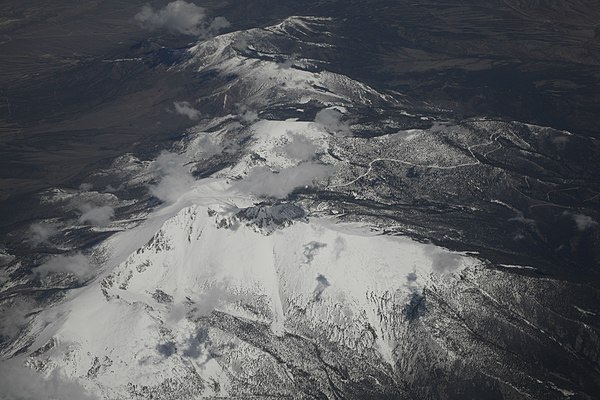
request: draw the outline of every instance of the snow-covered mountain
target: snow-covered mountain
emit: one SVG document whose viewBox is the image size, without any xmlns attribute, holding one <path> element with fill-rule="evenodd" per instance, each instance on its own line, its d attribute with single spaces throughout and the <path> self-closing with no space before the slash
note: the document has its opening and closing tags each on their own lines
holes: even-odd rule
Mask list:
<svg viewBox="0 0 600 400">
<path fill-rule="evenodd" d="M 81 251 L 70 239 L 74 229 L 54 220 L 56 240 L 67 254 L 39 260 L 31 275 L 19 273 L 24 265 L 11 260 L 2 283 L 4 304 L 34 303 L 35 311 L 24 314 L 23 324 L 2 343 L 1 356 L 46 376 L 77 383 L 93 396 L 104 399 L 278 398 L 586 398 L 599 385 L 596 373 L 600 352 L 595 289 L 570 290 L 581 283 L 564 281 L 526 264 L 521 240 L 554 243 L 539 227 L 545 207 L 562 200 L 561 183 L 584 178 L 598 162 L 588 155 L 589 140 L 558 130 L 514 122 L 477 118 L 458 120 L 446 119 L 446 111 L 414 104 L 398 93 L 384 93 L 328 68 L 327 57 L 318 58 L 336 46 L 331 30 L 337 21 L 313 17 L 291 17 L 273 26 L 228 33 L 197 43 L 173 69 L 193 71 L 199 81 L 211 76 L 210 86 L 182 111 L 197 122 L 169 151 L 144 162 L 129 154 L 88 178 L 99 183 L 107 176 L 118 176 L 124 184 L 112 194 L 91 190 L 45 192 L 44 201 L 55 204 L 101 204 L 117 211 L 117 218 L 105 223 L 97 214 L 76 220 L 82 230 L 98 220 L 88 233 L 105 234 Z M 563 218 L 594 227 L 591 217 L 569 208 Z M 19 300 L 33 290 L 48 297 Z M 586 189 L 572 189 L 567 195 L 584 198 Z M 554 156 L 565 145 L 581 151 Z M 563 162 L 577 157 L 575 170 Z M 543 266 L 550 258 L 534 255 Z"/>
</svg>

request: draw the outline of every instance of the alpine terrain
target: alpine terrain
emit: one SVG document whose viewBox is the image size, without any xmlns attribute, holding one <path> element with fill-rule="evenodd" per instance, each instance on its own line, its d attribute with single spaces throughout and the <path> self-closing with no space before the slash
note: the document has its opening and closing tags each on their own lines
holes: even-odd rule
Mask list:
<svg viewBox="0 0 600 400">
<path fill-rule="evenodd" d="M 600 390 L 600 138 L 599 124 L 600 8 L 594 1 L 451 0 L 446 2 L 368 1 L 182 1 L 15 2 L 0 4 L 0 92 L 0 216 L 0 399 L 596 399 Z"/>
</svg>

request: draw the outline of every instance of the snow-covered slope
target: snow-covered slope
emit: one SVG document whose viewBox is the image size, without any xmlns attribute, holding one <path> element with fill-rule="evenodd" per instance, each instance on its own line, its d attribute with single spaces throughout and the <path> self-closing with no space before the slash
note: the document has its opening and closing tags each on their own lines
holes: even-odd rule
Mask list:
<svg viewBox="0 0 600 400">
<path fill-rule="evenodd" d="M 408 317 L 387 314 L 389 309 L 406 307 L 441 263 L 451 263 L 460 269 L 475 264 L 474 260 L 404 238 L 383 236 L 357 225 L 340 225 L 329 219 L 311 218 L 266 235 L 232 218 L 228 210 L 217 204 L 187 206 L 165 222 L 148 243 L 138 249 L 107 275 L 48 313 L 62 316 L 48 325 L 40 323 L 51 318 L 40 317 L 32 332 L 38 339 L 34 345 L 48 349 L 28 360 L 42 370 L 58 368 L 104 396 L 122 398 L 132 394 L 131 384 L 155 388 L 169 382 L 181 382 L 190 374 L 196 375 L 195 384 L 182 384 L 171 389 L 203 395 L 211 394 L 210 381 L 218 382 L 221 396 L 233 389 L 230 382 L 240 379 L 238 368 L 248 374 L 256 367 L 253 360 L 241 358 L 232 363 L 230 359 L 242 356 L 240 339 L 213 327 L 202 319 L 216 310 L 240 320 L 269 326 L 273 338 L 294 335 L 316 338 L 362 353 L 369 353 L 393 369 L 398 357 L 394 352 L 398 319 Z M 259 351 L 254 350 L 255 357 L 265 356 Z"/>
<path fill-rule="evenodd" d="M 326 68 L 327 63 L 307 56 L 286 54 L 291 42 L 314 55 L 331 48 L 329 28 L 334 21 L 309 17 L 291 17 L 275 26 L 225 34 L 192 46 L 185 64 L 172 67 L 195 71 L 200 81 L 208 76 L 217 81 L 215 90 L 199 93 L 194 106 L 202 116 L 179 143 L 150 163 L 126 155 L 94 176 L 96 180 L 112 174 L 163 202 L 154 210 L 133 209 L 132 215 L 103 229 L 122 229 L 85 252 L 95 268 L 90 279 L 49 302 L 51 306 L 27 315 L 24 330 L 1 352 L 3 356 L 52 378 L 56 372 L 103 399 L 282 398 L 440 398 L 429 380 L 443 375 L 443 382 L 455 381 L 458 393 L 505 393 L 509 396 L 568 397 L 569 382 L 548 371 L 536 370 L 509 351 L 515 336 L 531 346 L 557 349 L 557 360 L 593 359 L 598 352 L 593 329 L 549 307 L 532 308 L 543 296 L 527 287 L 553 287 L 551 279 L 535 277 L 519 278 L 503 270 L 490 272 L 478 252 L 454 252 L 422 239 L 434 236 L 440 242 L 482 241 L 498 232 L 488 229 L 487 207 L 497 207 L 508 213 L 507 224 L 520 235 L 538 231 L 508 198 L 509 189 L 528 190 L 536 183 L 518 170 L 534 153 L 541 170 L 565 176 L 572 173 L 543 153 L 571 140 L 566 133 L 520 124 L 476 119 L 459 124 L 407 112 L 400 100 Z M 46 201 L 67 202 L 73 196 L 63 191 L 49 191 Z M 135 201 L 95 193 L 95 197 L 109 198 L 112 206 L 135 205 Z M 42 284 L 63 283 L 64 272 L 43 277 Z M 474 388 L 467 376 L 490 382 L 490 387 Z M 576 338 L 563 334 L 570 323 L 581 332 Z M 569 294 L 568 286 L 555 286 L 563 297 Z M 452 217 L 471 225 L 463 231 Z M 537 328 L 549 320 L 552 328 Z M 519 269 L 534 275 L 536 268 Z M 514 165 L 505 167 L 508 156 Z"/>
<path fill-rule="evenodd" d="M 477 260 L 403 237 L 390 237 L 364 223 L 341 224 L 319 212 L 278 200 L 300 185 L 325 185 L 335 174 L 336 160 L 329 155 L 329 145 L 337 130 L 347 129 L 338 110 L 322 121 L 267 120 L 246 116 L 247 110 L 241 107 L 243 125 L 206 121 L 181 143 L 180 156 L 169 156 L 165 174 L 152 190 L 159 195 L 168 190 L 167 204 L 148 216 L 143 224 L 113 236 L 96 252 L 104 254 L 101 274 L 85 288 L 74 290 L 63 302 L 41 313 L 28 328 L 31 348 L 40 349 L 23 357 L 30 366 L 47 373 L 57 370 L 104 398 L 137 398 L 152 393 L 159 397 L 227 396 L 253 392 L 261 384 L 285 392 L 292 389 L 295 374 L 276 364 L 266 350 L 250 344 L 238 331 L 221 326 L 226 317 L 258 327 L 268 327 L 269 340 L 284 342 L 295 336 L 328 344 L 372 358 L 375 370 L 394 370 L 397 360 L 398 325 L 411 319 L 409 309 L 432 274 L 455 271 L 477 264 Z M 283 67 L 275 61 L 245 58 L 232 47 L 238 33 L 215 38 L 192 49 L 194 68 L 219 70 L 223 74 L 236 74 L 237 78 L 224 88 L 223 103 L 232 92 L 245 99 L 245 107 L 264 109 L 276 103 L 300 104 L 316 100 L 324 106 L 365 105 L 388 101 L 386 97 L 361 84 L 336 74 Z M 213 177 L 194 182 L 182 164 L 213 156 L 232 141 L 232 134 L 250 138 L 243 148 L 236 148 L 236 162 Z M 258 375 L 279 375 L 279 381 L 267 382 Z M 271 30 L 278 32 L 296 22 L 289 21 Z M 272 200 L 256 206 L 265 196 Z M 207 126 L 222 126 L 208 133 Z M 207 152 L 207 143 L 215 148 Z M 220 322 L 210 319 L 220 315 Z"/>
<path fill-rule="evenodd" d="M 148 216 L 143 224 L 113 236 L 97 252 L 105 255 L 101 274 L 88 286 L 73 291 L 64 302 L 40 313 L 29 328 L 30 348 L 41 349 L 24 357 L 28 365 L 47 373 L 56 369 L 104 398 L 127 398 L 152 393 L 164 399 L 168 390 L 177 397 L 237 394 L 255 389 L 255 384 L 243 383 L 271 362 L 265 350 L 251 346 L 237 333 L 223 328 L 209 318 L 218 315 L 269 329 L 269 337 L 274 341 L 296 336 L 331 344 L 358 354 L 369 354 L 378 369 L 394 369 L 400 355 L 396 354 L 398 325 L 411 319 L 409 309 L 433 274 L 455 271 L 477 264 L 477 260 L 407 238 L 387 236 L 365 224 L 345 224 L 290 203 L 274 200 L 255 206 L 262 199 L 254 194 L 263 181 L 273 179 L 277 188 L 285 183 L 274 178 L 292 169 L 302 175 L 307 167 L 325 166 L 324 162 L 336 162 L 327 154 L 330 135 L 322 124 L 313 122 L 257 120 L 245 128 L 252 138 L 234 166 L 218 173 L 219 177 L 193 181 L 171 201 Z M 198 141 L 187 140 L 183 159 L 199 155 Z M 177 169 L 157 184 L 172 188 L 172 179 L 183 179 Z M 253 176 L 258 168 L 266 168 L 265 175 Z M 290 174 L 291 190 L 299 175 Z M 309 167 L 309 180 L 297 181 L 314 185 Z M 243 183 L 256 178 L 250 186 Z"/>
</svg>

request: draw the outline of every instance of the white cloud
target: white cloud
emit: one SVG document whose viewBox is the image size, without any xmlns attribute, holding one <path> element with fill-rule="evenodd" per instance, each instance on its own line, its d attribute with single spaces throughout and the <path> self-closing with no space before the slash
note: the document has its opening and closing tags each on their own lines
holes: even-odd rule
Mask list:
<svg viewBox="0 0 600 400">
<path fill-rule="evenodd" d="M 178 303 L 172 305 L 165 321 L 169 326 L 173 327 L 177 326 L 180 322 L 188 318 L 192 320 L 208 316 L 214 311 L 237 302 L 243 302 L 248 303 L 253 301 L 252 295 L 245 293 L 237 293 L 235 290 L 235 284 L 227 280 L 215 280 L 209 285 L 205 286 L 194 302 Z"/>
<path fill-rule="evenodd" d="M 0 399 L 11 400 L 46 399 L 75 400 L 89 400 L 98 398 L 88 392 L 80 385 L 73 381 L 70 381 L 65 377 L 55 371 L 48 376 L 45 376 L 21 365 L 14 361 L 4 361 L 0 366 L 0 386 L 2 389 L 0 395 Z"/>
<path fill-rule="evenodd" d="M 230 27 L 231 25 L 227 19 L 223 17 L 219 16 L 219 17 L 214 18 L 212 22 L 209 24 L 208 29 L 207 29 L 210 34 L 213 35 L 226 28 Z"/>
<path fill-rule="evenodd" d="M 46 276 L 52 273 L 68 273 L 74 275 L 80 282 L 91 276 L 91 265 L 87 257 L 80 253 L 78 253 L 69 256 L 59 255 L 53 257 L 48 261 L 37 268 L 36 273 L 42 276 Z"/>
<path fill-rule="evenodd" d="M 257 167 L 252 169 L 244 179 L 236 183 L 234 188 L 244 192 L 251 193 L 257 195 L 278 198 L 286 198 L 295 188 L 306 186 L 311 186 L 317 181 L 325 179 L 334 174 L 334 169 L 332 166 L 315 163 L 302 163 L 302 164 L 284 169 L 278 172 L 273 172 L 267 167 Z"/>
<path fill-rule="evenodd" d="M 588 229 L 595 225 L 597 225 L 597 222 L 591 217 L 586 215 L 580 214 L 570 214 L 574 221 L 578 230 L 583 231 Z"/>
<path fill-rule="evenodd" d="M 79 219 L 79 223 L 89 223 L 96 226 L 105 226 L 109 224 L 111 220 L 114 216 L 114 209 L 110 206 L 99 206 L 97 207 L 87 203 L 85 203 L 78 206 L 79 210 L 82 214 Z"/>
<path fill-rule="evenodd" d="M 171 325 L 171 326 L 175 326 L 187 316 L 188 310 L 188 306 L 184 303 L 178 303 L 172 305 L 167 315 L 165 322 Z"/>
<path fill-rule="evenodd" d="M 323 109 L 317 113 L 315 117 L 315 123 L 319 124 L 329 131 L 335 134 L 342 135 L 351 135 L 350 127 L 348 123 L 342 120 L 343 114 L 339 111 L 335 109 Z"/>
<path fill-rule="evenodd" d="M 93 184 L 89 183 L 83 183 L 79 185 L 79 190 L 84 192 L 91 191 L 93 188 Z"/>
<path fill-rule="evenodd" d="M 257 120 L 258 120 L 258 114 L 256 111 L 248 110 L 241 115 L 242 122 L 251 123 Z"/>
<path fill-rule="evenodd" d="M 314 157 L 316 153 L 319 148 L 311 141 L 305 137 L 299 134 L 288 132 L 290 136 L 290 140 L 284 145 L 279 148 L 289 157 L 296 160 L 303 161 L 308 160 Z"/>
<path fill-rule="evenodd" d="M 4 303 L 0 309 L 0 336 L 12 338 L 16 336 L 25 325 L 27 324 L 28 320 L 26 316 L 31 310 L 30 306 L 24 302 L 24 300 L 15 299 L 10 302 Z"/>
<path fill-rule="evenodd" d="M 247 124 L 255 122 L 258 118 L 258 113 L 255 111 L 249 108 L 247 105 L 243 104 L 238 104 L 238 114 L 242 122 L 247 123 Z"/>
<path fill-rule="evenodd" d="M 29 228 L 31 236 L 29 240 L 35 246 L 48 243 L 49 239 L 55 235 L 58 231 L 57 225 L 53 224 L 34 223 Z"/>
<path fill-rule="evenodd" d="M 4 266 L 8 264 L 13 261 L 16 257 L 14 255 L 10 254 L 4 249 L 0 248 L 0 266 Z"/>
<path fill-rule="evenodd" d="M 296 61 L 298 56 L 297 54 L 292 54 L 289 58 L 282 62 L 277 64 L 277 67 L 283 69 L 288 69 L 292 67 Z"/>
<path fill-rule="evenodd" d="M 226 139 L 222 134 L 211 132 L 201 132 L 196 134 L 194 138 L 189 145 L 186 153 L 188 158 L 197 161 L 203 160 L 219 154 L 227 154 L 229 155 L 238 153 L 240 150 L 240 145 L 232 139 Z"/>
<path fill-rule="evenodd" d="M 192 120 L 196 120 L 200 118 L 200 114 L 201 115 L 199 111 L 193 108 L 189 102 L 184 101 L 182 102 L 174 102 L 174 105 L 176 113 L 187 117 Z"/>
<path fill-rule="evenodd" d="M 448 274 L 453 272 L 459 268 L 462 262 L 463 258 L 462 254 L 453 253 L 442 248 L 438 247 L 434 245 L 427 245 L 424 250 L 426 255 L 431 259 L 433 271 L 440 274 Z"/>
<path fill-rule="evenodd" d="M 194 140 L 193 144 L 194 152 L 194 158 L 205 158 L 222 153 L 224 149 L 226 143 L 222 143 L 214 134 L 210 133 L 200 133 Z"/>
<path fill-rule="evenodd" d="M 239 295 L 232 293 L 230 284 L 226 281 L 219 281 L 205 288 L 203 292 L 193 306 L 191 314 L 194 318 L 198 318 L 211 315 L 210 314 L 215 310 L 241 300 L 248 300 L 247 296 Z"/>
<path fill-rule="evenodd" d="M 569 136 L 554 136 L 556 137 L 552 137 L 551 140 L 559 149 L 564 149 L 567 144 L 568 144 L 570 140 Z"/>
<path fill-rule="evenodd" d="M 158 184 L 150 186 L 150 193 L 163 202 L 172 203 L 176 201 L 194 185 L 195 181 L 185 164 L 187 160 L 182 156 L 178 154 L 169 152 L 162 152 L 153 163 L 153 168 L 154 172 L 160 179 Z"/>
<path fill-rule="evenodd" d="M 170 32 L 183 34 L 192 36 L 207 37 L 212 36 L 230 25 L 228 21 L 222 17 L 218 17 L 209 22 L 204 8 L 182 0 L 177 0 L 167 4 L 165 7 L 159 10 L 155 10 L 149 5 L 145 5 L 141 10 L 134 18 L 144 28 L 151 30 L 165 29 Z"/>
</svg>

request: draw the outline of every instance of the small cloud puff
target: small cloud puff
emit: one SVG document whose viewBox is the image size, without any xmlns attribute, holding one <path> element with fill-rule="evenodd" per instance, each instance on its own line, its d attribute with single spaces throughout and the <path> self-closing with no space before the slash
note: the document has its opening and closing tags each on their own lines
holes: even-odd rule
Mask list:
<svg viewBox="0 0 600 400">
<path fill-rule="evenodd" d="M 351 134 L 350 127 L 348 123 L 342 120 L 343 114 L 339 111 L 335 109 L 331 109 L 327 109 L 323 109 L 316 114 L 314 122 L 322 126 L 327 130 L 337 135 L 346 136 Z"/>
<path fill-rule="evenodd" d="M 110 206 L 95 206 L 88 203 L 84 203 L 77 207 L 82 214 L 79 218 L 79 223 L 88 223 L 95 226 L 105 226 L 109 224 L 111 220 L 114 216 L 114 209 Z"/>
<path fill-rule="evenodd" d="M 277 67 L 281 69 L 288 69 L 292 67 L 297 60 L 298 56 L 297 54 L 292 54 L 291 56 L 282 62 L 277 64 Z"/>
<path fill-rule="evenodd" d="M 279 148 L 282 150 L 286 156 L 295 160 L 303 161 L 308 160 L 314 158 L 319 148 L 311 141 L 305 137 L 301 135 L 288 132 L 290 135 L 290 140 L 284 145 Z"/>
<path fill-rule="evenodd" d="M 586 215 L 580 214 L 570 214 L 569 212 L 569 214 L 575 223 L 576 226 L 579 231 L 584 231 L 598 224 L 592 217 Z"/>
<path fill-rule="evenodd" d="M 238 110 L 238 114 L 241 121 L 245 124 L 251 124 L 258 120 L 259 116 L 257 112 L 256 111 L 251 109 L 248 105 L 244 104 L 238 104 L 237 106 Z"/>
<path fill-rule="evenodd" d="M 174 105 L 176 113 L 187 117 L 191 120 L 196 120 L 200 118 L 200 111 L 197 110 L 193 108 L 189 102 L 183 101 L 181 102 L 174 102 Z"/>
<path fill-rule="evenodd" d="M 15 299 L 0 306 L 0 337 L 6 337 L 11 338 L 15 337 L 28 322 L 27 314 L 31 311 L 31 306 L 25 303 L 25 300 L 21 299 Z"/>
<path fill-rule="evenodd" d="M 182 0 L 177 0 L 167 4 L 165 7 L 159 10 L 155 10 L 149 5 L 145 5 L 141 10 L 134 18 L 144 28 L 150 30 L 155 30 L 164 29 L 170 32 L 193 36 L 204 37 L 208 37 L 213 36 L 221 30 L 230 26 L 229 22 L 224 17 L 217 17 L 209 22 L 204 8 Z"/>
<path fill-rule="evenodd" d="M 68 256 L 62 255 L 55 256 L 48 261 L 37 268 L 36 273 L 43 277 L 53 273 L 68 273 L 75 276 L 79 282 L 81 282 L 90 277 L 92 272 L 91 265 L 87 257 L 80 253 Z"/>
<path fill-rule="evenodd" d="M 53 224 L 34 223 L 29 227 L 30 235 L 29 241 L 35 246 L 38 246 L 42 244 L 47 244 L 49 241 L 58 231 L 57 225 Z"/>
<path fill-rule="evenodd" d="M 3 361 L 0 365 L 0 386 L 2 389 L 1 399 L 50 399 L 73 400 L 89 400 L 98 398 L 87 391 L 80 385 L 74 381 L 70 380 L 61 374 L 55 371 L 46 376 L 36 372 L 17 363 L 16 361 L 11 360 L 9 361 Z"/>
<path fill-rule="evenodd" d="M 302 163 L 302 164 L 284 169 L 278 172 L 273 172 L 267 167 L 256 167 L 251 170 L 245 178 L 234 185 L 234 188 L 247 193 L 251 193 L 260 196 L 279 198 L 285 198 L 297 188 L 301 187 L 314 185 L 316 181 L 325 179 L 333 175 L 335 169 L 331 166 L 317 163 Z"/>
<path fill-rule="evenodd" d="M 81 183 L 79 187 L 79 190 L 85 192 L 91 191 L 93 188 L 93 184 L 89 183 Z"/>
<path fill-rule="evenodd" d="M 569 136 L 554 136 L 556 137 L 552 137 L 551 140 L 559 149 L 564 149 L 569 142 L 570 140 Z"/>
<path fill-rule="evenodd" d="M 444 274 L 449 274 L 458 269 L 461 265 L 464 257 L 461 254 L 453 253 L 442 248 L 432 245 L 427 245 L 424 250 L 425 254 L 429 257 L 432 263 L 431 266 L 435 273 Z"/>
<path fill-rule="evenodd" d="M 167 152 L 162 152 L 153 163 L 152 167 L 156 176 L 160 179 L 158 183 L 150 186 L 150 193 L 161 201 L 168 203 L 173 203 L 177 200 L 194 185 L 195 181 L 189 170 L 185 165 L 186 161 L 185 157 L 175 153 Z"/>
<path fill-rule="evenodd" d="M 195 150 L 193 154 L 194 159 L 202 158 L 206 158 L 223 153 L 225 151 L 225 147 L 228 145 L 232 146 L 233 143 L 222 140 L 215 135 L 211 133 L 199 133 L 196 137 L 193 142 L 193 147 Z"/>
</svg>

